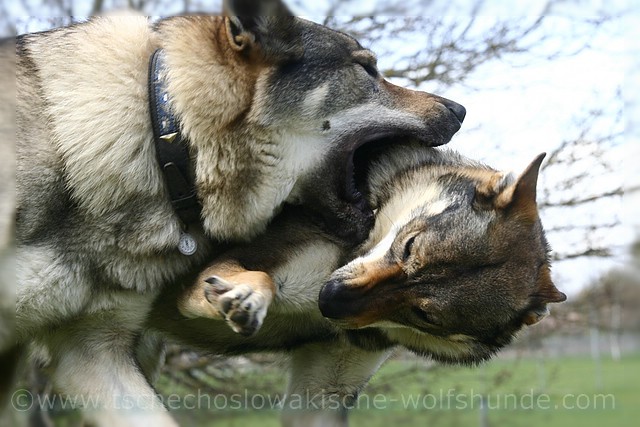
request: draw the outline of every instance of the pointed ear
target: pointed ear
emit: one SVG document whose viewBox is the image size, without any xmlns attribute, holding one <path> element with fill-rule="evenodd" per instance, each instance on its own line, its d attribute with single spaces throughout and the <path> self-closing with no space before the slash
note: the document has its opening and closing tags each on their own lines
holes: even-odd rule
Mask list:
<svg viewBox="0 0 640 427">
<path fill-rule="evenodd" d="M 302 42 L 299 36 L 299 30 L 296 19 L 281 0 L 224 0 L 224 11 L 227 36 L 231 47 L 238 52 L 259 51 L 267 61 L 273 62 L 290 59 L 294 59 L 301 56 L 303 52 Z"/>
<path fill-rule="evenodd" d="M 535 158 L 518 178 L 515 183 L 505 189 L 496 199 L 496 208 L 505 210 L 521 219 L 525 221 L 532 222 L 536 221 L 538 217 L 536 198 L 536 190 L 539 170 L 546 153 L 542 153 Z"/>
</svg>

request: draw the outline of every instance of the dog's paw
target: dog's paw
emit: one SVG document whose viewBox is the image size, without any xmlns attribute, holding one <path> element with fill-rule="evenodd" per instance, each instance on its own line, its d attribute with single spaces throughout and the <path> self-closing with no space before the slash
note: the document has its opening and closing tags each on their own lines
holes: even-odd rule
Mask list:
<svg viewBox="0 0 640 427">
<path fill-rule="evenodd" d="M 256 333 L 262 325 L 268 309 L 269 304 L 266 297 L 247 284 L 235 284 L 216 276 L 205 280 L 209 285 L 205 290 L 205 297 L 221 314 L 233 331 L 244 336 L 250 336 Z"/>
</svg>

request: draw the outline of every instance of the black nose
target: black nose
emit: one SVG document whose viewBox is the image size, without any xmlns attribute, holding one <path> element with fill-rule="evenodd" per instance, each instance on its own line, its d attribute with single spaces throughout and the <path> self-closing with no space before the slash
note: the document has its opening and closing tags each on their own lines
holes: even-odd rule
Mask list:
<svg viewBox="0 0 640 427">
<path fill-rule="evenodd" d="M 341 288 L 340 281 L 336 280 L 332 280 L 324 284 L 320 291 L 318 304 L 322 315 L 328 318 L 339 318 L 339 308 L 336 302 L 339 298 L 340 291 L 338 290 Z"/>
<path fill-rule="evenodd" d="M 353 313 L 359 307 L 357 295 L 346 286 L 338 279 L 332 279 L 323 285 L 320 291 L 318 305 L 323 316 L 332 319 L 339 319 L 344 318 Z"/>
<path fill-rule="evenodd" d="M 457 103 L 447 99 L 443 99 L 442 104 L 446 106 L 456 117 L 459 121 L 461 124 L 464 120 L 466 115 L 466 111 L 465 107 Z"/>
</svg>

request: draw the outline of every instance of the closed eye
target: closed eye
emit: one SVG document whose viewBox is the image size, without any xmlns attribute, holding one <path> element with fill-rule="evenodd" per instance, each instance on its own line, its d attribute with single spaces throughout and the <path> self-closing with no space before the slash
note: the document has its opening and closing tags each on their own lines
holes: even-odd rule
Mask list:
<svg viewBox="0 0 640 427">
<path fill-rule="evenodd" d="M 415 235 L 411 237 L 410 237 L 405 244 L 403 255 L 402 260 L 403 258 L 403 262 L 407 262 L 412 252 L 413 246 L 415 242 L 416 237 Z"/>
</svg>

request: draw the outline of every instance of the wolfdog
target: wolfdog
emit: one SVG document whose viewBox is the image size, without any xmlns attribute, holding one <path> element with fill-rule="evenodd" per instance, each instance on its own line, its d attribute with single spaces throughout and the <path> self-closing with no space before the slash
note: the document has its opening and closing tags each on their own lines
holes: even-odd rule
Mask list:
<svg viewBox="0 0 640 427">
<path fill-rule="evenodd" d="M 462 106 L 438 96 L 397 87 L 384 80 L 377 69 L 375 55 L 346 34 L 294 17 L 279 0 L 249 1 L 228 0 L 225 16 L 179 16 L 152 22 L 143 17 L 98 17 L 77 25 L 23 36 L 1 46 L 2 61 L 15 55 L 17 94 L 17 168 L 16 221 L 17 265 L 16 340 L 19 346 L 34 342 L 44 349 L 56 389 L 71 395 L 81 395 L 95 403 L 86 418 L 89 425 L 174 425 L 140 371 L 132 351 L 153 300 L 163 287 L 169 286 L 189 271 L 198 270 L 224 248 L 257 237 L 285 203 L 308 206 L 315 221 L 339 240 L 353 244 L 367 238 L 374 214 L 348 180 L 356 148 L 389 137 L 409 137 L 431 146 L 447 143 L 460 126 L 466 112 Z M 133 395 L 140 411 L 118 412 L 121 401 Z"/>
<path fill-rule="evenodd" d="M 395 345 L 441 362 L 473 364 L 486 360 L 507 344 L 523 326 L 537 323 L 548 313 L 547 304 L 565 301 L 566 296 L 553 285 L 550 273 L 549 249 L 538 214 L 536 195 L 538 173 L 544 154 L 537 157 L 520 176 L 497 171 L 451 151 L 428 148 L 415 141 L 365 145 L 355 153 L 355 182 L 375 214 L 375 223 L 369 238 L 355 251 L 314 225 L 302 207 L 286 209 L 264 235 L 214 261 L 185 290 L 167 289 L 152 310 L 149 327 L 188 345 L 210 352 L 229 354 L 262 351 L 286 351 L 291 353 L 291 376 L 287 392 L 289 409 L 309 408 L 310 411 L 285 411 L 288 423 L 298 425 L 341 425 L 346 410 Z M 310 396 L 323 396 L 322 402 L 342 402 L 342 406 L 315 411 L 314 402 L 299 403 Z M 269 313 L 263 318 L 254 314 L 266 305 Z M 244 336 L 227 327 L 225 320 L 238 332 L 251 332 Z M 225 298 L 235 291 L 236 299 Z"/>
</svg>

